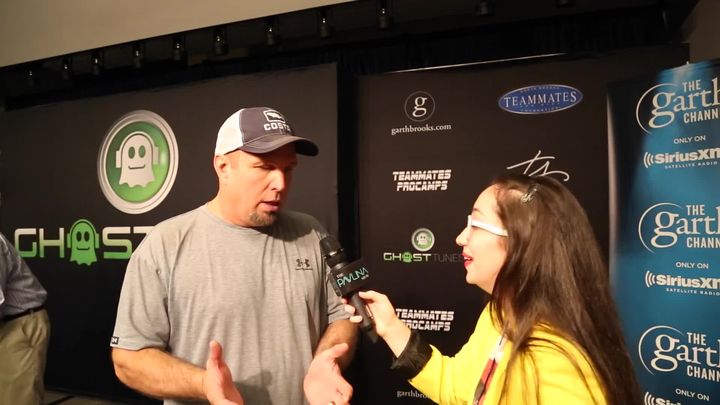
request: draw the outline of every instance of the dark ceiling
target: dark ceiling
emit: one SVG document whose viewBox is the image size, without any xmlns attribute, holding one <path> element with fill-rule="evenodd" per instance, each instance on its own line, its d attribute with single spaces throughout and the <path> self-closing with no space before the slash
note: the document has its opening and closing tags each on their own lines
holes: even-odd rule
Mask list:
<svg viewBox="0 0 720 405">
<path fill-rule="evenodd" d="M 376 73 L 393 69 L 426 67 L 439 63 L 472 63 L 495 57 L 519 57 L 538 52 L 585 52 L 677 41 L 681 25 L 697 2 L 693 0 L 452 0 L 437 1 L 397 0 L 376 1 L 360 0 L 320 9 L 306 10 L 276 16 L 272 18 L 251 20 L 186 32 L 85 52 L 0 69 L 0 108 L 12 109 L 57 100 L 158 85 L 159 81 L 148 78 L 169 77 L 168 82 L 211 77 L 215 75 L 255 71 L 343 60 L 346 67 L 364 57 L 365 67 L 349 66 L 353 73 Z M 388 56 L 374 50 L 383 48 L 393 56 L 399 48 L 404 51 L 417 46 L 415 60 L 391 63 L 381 61 Z M 481 52 L 482 41 L 493 40 L 496 47 L 507 37 L 517 37 L 501 52 Z M 462 55 L 440 59 L 431 55 L 462 44 L 472 44 L 453 51 Z M 217 33 L 225 39 L 226 52 L 216 53 L 214 41 Z M 186 51 L 179 60 L 174 60 L 173 48 L 179 40 Z M 320 21 L 324 15 L 330 29 L 321 37 Z M 268 44 L 267 26 L 273 26 L 275 44 Z M 93 75 L 93 59 L 102 63 Z M 383 6 L 391 18 L 383 20 Z M 348 63 L 349 54 L 357 59 Z M 136 51 L 142 58 L 132 58 Z M 368 66 L 367 58 L 376 60 Z M 525 46 L 523 40 L 536 45 Z"/>
</svg>

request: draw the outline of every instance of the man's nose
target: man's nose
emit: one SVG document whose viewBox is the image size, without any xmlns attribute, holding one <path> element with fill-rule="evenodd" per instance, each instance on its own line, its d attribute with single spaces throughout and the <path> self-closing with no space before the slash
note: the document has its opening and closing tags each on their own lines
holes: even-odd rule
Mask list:
<svg viewBox="0 0 720 405">
<path fill-rule="evenodd" d="M 285 172 L 281 170 L 274 170 L 272 174 L 271 189 L 277 191 L 284 191 L 287 186 L 287 180 L 286 176 L 287 176 Z"/>
</svg>

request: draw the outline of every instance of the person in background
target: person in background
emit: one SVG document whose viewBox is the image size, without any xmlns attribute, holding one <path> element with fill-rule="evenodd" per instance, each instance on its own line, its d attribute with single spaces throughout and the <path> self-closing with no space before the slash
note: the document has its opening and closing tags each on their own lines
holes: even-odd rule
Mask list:
<svg viewBox="0 0 720 405">
<path fill-rule="evenodd" d="M 586 214 L 574 196 L 558 181 L 545 177 L 532 178 L 520 175 L 505 175 L 498 178 L 478 196 L 467 219 L 467 225 L 455 239 L 462 249 L 467 283 L 475 285 L 490 295 L 490 301 L 480 315 L 473 334 L 454 357 L 445 356 L 400 321 L 387 296 L 374 291 L 360 292 L 374 317 L 377 332 L 386 342 L 396 357 L 392 367 L 409 379 L 410 383 L 435 402 L 442 404 L 637 404 L 641 402 L 638 386 L 624 342 L 618 317 L 610 291 L 609 274 Z M 360 316 L 352 316 L 351 321 L 360 322 Z M 354 309 L 346 304 L 346 310 L 354 314 Z"/>
<path fill-rule="evenodd" d="M 308 401 L 312 404 L 348 404 L 353 389 L 343 378 L 340 369 L 350 361 L 357 338 L 357 326 L 349 322 L 340 300 L 333 292 L 319 245 L 326 232 L 314 217 L 283 208 L 298 161 L 296 154 L 315 156 L 319 148 L 310 140 L 296 136 L 282 114 L 272 108 L 254 107 L 239 110 L 226 119 L 218 133 L 213 163 L 219 186 L 217 194 L 211 201 L 193 210 L 160 223 L 147 236 L 129 260 L 121 293 L 111 346 L 116 375 L 125 384 L 149 396 L 164 398 L 167 404 L 208 402 L 220 404 L 265 404 L 300 405 Z"/>
<path fill-rule="evenodd" d="M 42 404 L 44 396 L 44 385 L 43 381 L 50 330 L 50 324 L 44 305 L 47 293 L 21 257 L 4 235 L 0 234 L 0 404 Z"/>
</svg>

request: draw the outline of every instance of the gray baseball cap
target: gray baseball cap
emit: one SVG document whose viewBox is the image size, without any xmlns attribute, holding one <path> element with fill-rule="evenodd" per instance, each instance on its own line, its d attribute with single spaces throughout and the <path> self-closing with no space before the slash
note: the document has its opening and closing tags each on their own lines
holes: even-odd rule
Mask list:
<svg viewBox="0 0 720 405">
<path fill-rule="evenodd" d="M 215 155 L 223 155 L 239 149 L 250 153 L 261 154 L 270 152 L 289 143 L 295 143 L 297 153 L 302 155 L 313 156 L 317 155 L 319 150 L 315 143 L 305 138 L 295 136 L 291 127 L 280 112 L 274 109 L 266 107 L 252 107 L 241 109 L 228 117 L 221 127 L 218 133 L 215 151 Z"/>
</svg>

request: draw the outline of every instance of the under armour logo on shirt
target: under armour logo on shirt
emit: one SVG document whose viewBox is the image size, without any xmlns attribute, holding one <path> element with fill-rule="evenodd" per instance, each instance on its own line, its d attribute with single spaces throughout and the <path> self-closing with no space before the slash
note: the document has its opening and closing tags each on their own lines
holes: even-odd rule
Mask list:
<svg viewBox="0 0 720 405">
<path fill-rule="evenodd" d="M 304 270 L 302 271 L 309 270 L 313 270 L 310 264 L 310 263 L 309 259 L 304 259 L 298 258 L 297 260 L 296 258 L 296 263 L 295 270 Z"/>
</svg>

